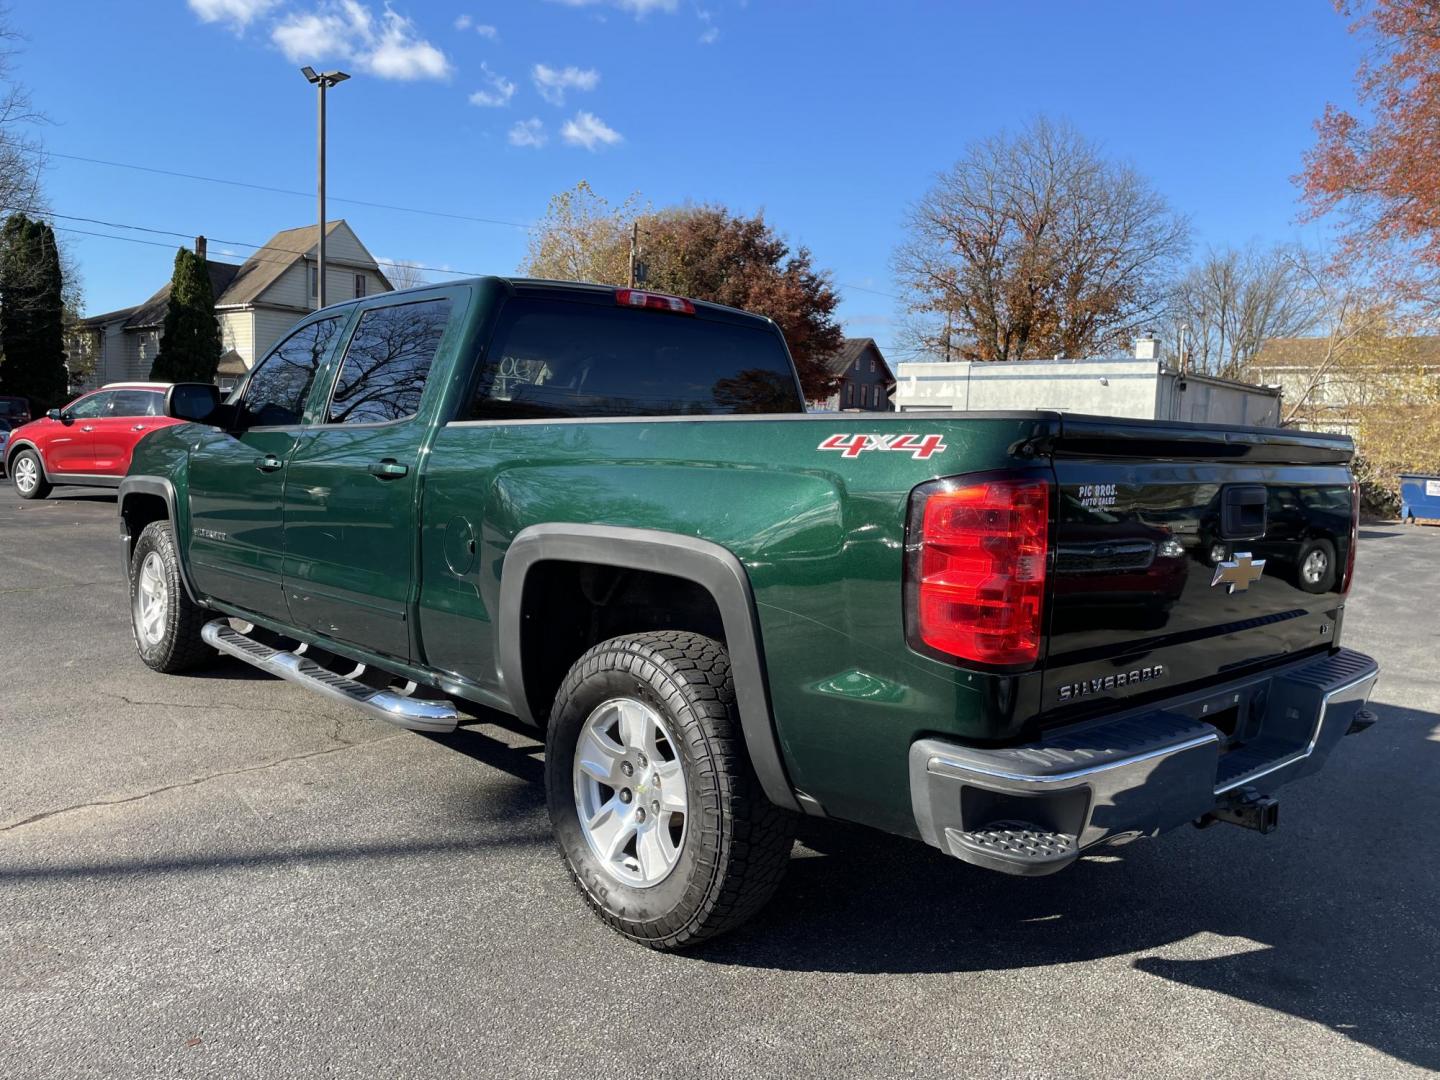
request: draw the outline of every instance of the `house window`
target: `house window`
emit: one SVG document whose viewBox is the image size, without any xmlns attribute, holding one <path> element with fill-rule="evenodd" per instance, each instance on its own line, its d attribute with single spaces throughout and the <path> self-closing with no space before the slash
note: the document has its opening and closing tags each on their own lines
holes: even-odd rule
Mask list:
<svg viewBox="0 0 1440 1080">
<path fill-rule="evenodd" d="M 855 385 L 852 383 L 846 383 L 846 406 L 853 406 L 855 401 Z"/>
<path fill-rule="evenodd" d="M 364 274 L 354 274 L 354 294 L 355 298 L 363 298 L 366 294 L 366 279 Z"/>
<path fill-rule="evenodd" d="M 871 373 L 875 373 L 877 370 L 877 364 L 876 359 L 872 357 L 869 363 L 869 368 Z"/>
<path fill-rule="evenodd" d="M 312 299 L 318 299 L 318 269 L 316 265 L 307 263 L 307 271 L 309 282 L 310 295 Z"/>
</svg>

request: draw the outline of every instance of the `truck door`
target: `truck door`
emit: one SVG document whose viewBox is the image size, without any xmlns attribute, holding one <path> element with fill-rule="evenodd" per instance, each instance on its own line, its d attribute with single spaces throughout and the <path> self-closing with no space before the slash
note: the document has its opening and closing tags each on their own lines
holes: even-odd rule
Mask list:
<svg viewBox="0 0 1440 1080">
<path fill-rule="evenodd" d="M 431 367 L 450 319 L 451 299 L 433 298 L 364 309 L 349 340 L 333 390 L 318 424 L 306 430 L 289 463 L 284 495 L 284 584 L 292 623 L 332 638 L 407 661 L 412 655 L 410 604 L 421 449 L 430 426 L 420 411 Z"/>
<path fill-rule="evenodd" d="M 285 621 L 288 615 L 281 584 L 284 535 L 282 521 L 285 468 L 300 438 L 305 407 L 316 377 L 347 314 L 310 321 L 281 341 L 255 368 L 238 403 L 232 431 L 206 429 L 191 452 L 188 471 L 191 526 L 189 561 L 199 591 L 254 613 Z"/>
</svg>

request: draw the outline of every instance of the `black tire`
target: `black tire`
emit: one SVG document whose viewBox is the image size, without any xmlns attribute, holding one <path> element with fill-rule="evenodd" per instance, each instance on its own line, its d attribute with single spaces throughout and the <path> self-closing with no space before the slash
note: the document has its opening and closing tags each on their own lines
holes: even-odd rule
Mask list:
<svg viewBox="0 0 1440 1080">
<path fill-rule="evenodd" d="M 728 655 L 721 643 L 693 633 L 667 631 L 619 637 L 594 646 L 573 665 L 556 698 L 548 727 L 545 769 L 549 811 L 557 842 L 578 889 L 601 919 L 627 938 L 658 950 L 675 950 L 696 944 L 743 924 L 768 901 L 784 875 L 795 835 L 796 816 L 768 801 L 754 772 L 741 734 Z M 636 699 L 652 710 L 674 734 L 674 755 L 683 770 L 688 802 L 678 857 L 665 879 L 641 888 L 626 883 L 601 861 L 581 828 L 575 773 L 576 747 L 583 728 L 597 707 L 618 698 Z"/>
<path fill-rule="evenodd" d="M 150 523 L 141 532 L 135 544 L 129 568 L 130 601 L 132 632 L 140 658 L 153 670 L 164 673 L 178 673 L 198 667 L 215 656 L 215 651 L 203 642 L 200 632 L 206 621 L 206 611 L 193 602 L 185 590 L 180 573 L 179 559 L 170 522 L 162 520 Z M 158 559 L 158 571 L 164 583 L 164 597 L 159 606 L 163 609 L 163 624 L 156 635 L 148 634 L 142 623 L 142 574 L 152 554 Z"/>
<path fill-rule="evenodd" d="M 1303 546 L 1296 560 L 1296 577 L 1298 585 L 1302 590 L 1313 593 L 1323 593 L 1331 590 L 1335 587 L 1337 572 L 1335 547 L 1328 539 L 1316 539 L 1308 542 Z M 1312 560 L 1320 560 L 1324 564 L 1317 577 L 1313 576 Z"/>
<path fill-rule="evenodd" d="M 7 466 L 12 484 L 19 497 L 26 499 L 43 499 L 51 492 L 52 486 L 45 477 L 43 467 L 39 457 L 33 450 L 27 448 L 17 453 Z M 23 477 L 33 477 L 33 485 L 27 490 L 21 486 Z"/>
</svg>

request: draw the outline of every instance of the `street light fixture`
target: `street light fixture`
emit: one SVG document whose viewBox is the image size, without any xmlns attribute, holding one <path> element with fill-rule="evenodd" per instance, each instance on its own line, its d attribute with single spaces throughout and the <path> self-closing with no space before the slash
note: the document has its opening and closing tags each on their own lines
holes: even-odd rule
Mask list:
<svg viewBox="0 0 1440 1080">
<path fill-rule="evenodd" d="M 307 81 L 318 87 L 318 212 L 317 285 L 316 289 L 317 307 L 322 308 L 326 305 L 326 272 L 325 267 L 326 229 L 325 186 L 326 168 L 326 91 L 351 77 L 346 72 L 338 71 L 317 73 L 312 67 L 304 66 L 301 71 Z"/>
</svg>

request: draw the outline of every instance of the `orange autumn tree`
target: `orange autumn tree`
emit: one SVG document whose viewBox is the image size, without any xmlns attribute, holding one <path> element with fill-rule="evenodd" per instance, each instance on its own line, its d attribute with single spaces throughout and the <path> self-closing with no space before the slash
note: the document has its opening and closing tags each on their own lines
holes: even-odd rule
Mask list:
<svg viewBox="0 0 1440 1080">
<path fill-rule="evenodd" d="M 1317 143 L 1306 155 L 1300 177 L 1309 220 L 1337 211 L 1342 219 L 1342 257 L 1373 265 L 1392 284 L 1400 287 L 1405 300 L 1440 306 L 1440 160 L 1435 133 L 1440 132 L 1440 4 L 1433 0 L 1336 0 L 1337 11 L 1353 18 L 1350 31 L 1370 35 L 1375 47 L 1356 73 L 1357 96 L 1366 113 L 1363 118 L 1330 103 L 1317 124 Z"/>
</svg>

